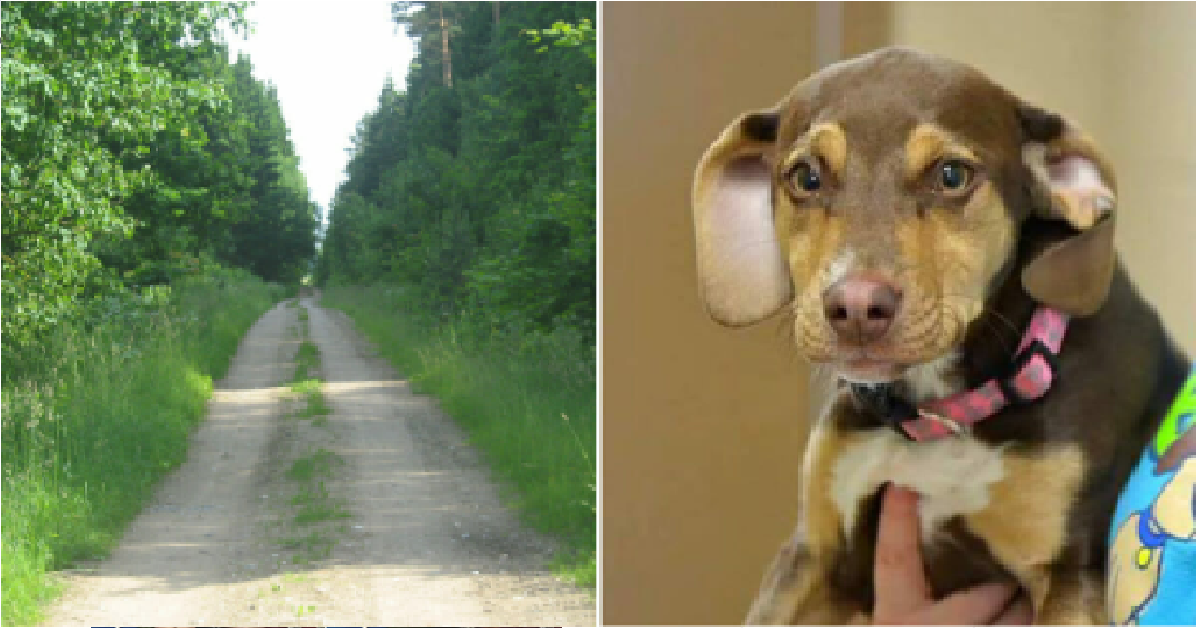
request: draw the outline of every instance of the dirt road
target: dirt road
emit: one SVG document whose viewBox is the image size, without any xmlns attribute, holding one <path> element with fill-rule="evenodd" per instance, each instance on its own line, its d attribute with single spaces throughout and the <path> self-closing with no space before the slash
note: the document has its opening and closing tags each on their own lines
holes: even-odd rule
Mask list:
<svg viewBox="0 0 1200 628">
<path fill-rule="evenodd" d="M 65 575 L 66 593 L 49 611 L 46 625 L 241 626 L 332 625 L 595 626 L 595 604 L 592 593 L 558 580 L 544 568 L 553 544 L 521 526 L 503 503 L 482 464 L 461 433 L 430 398 L 417 395 L 357 336 L 347 318 L 306 300 L 273 308 L 247 333 L 229 373 L 210 401 L 209 418 L 195 434 L 188 461 L 162 484 L 152 505 L 137 518 L 110 559 Z M 321 389 L 329 414 L 306 412 L 306 401 L 282 386 L 294 378 L 294 356 L 307 335 L 319 350 Z"/>
</svg>

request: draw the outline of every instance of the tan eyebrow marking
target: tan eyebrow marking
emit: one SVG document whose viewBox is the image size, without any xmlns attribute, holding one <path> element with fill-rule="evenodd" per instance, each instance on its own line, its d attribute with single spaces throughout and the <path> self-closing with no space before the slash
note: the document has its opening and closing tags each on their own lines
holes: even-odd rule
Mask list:
<svg viewBox="0 0 1200 628">
<path fill-rule="evenodd" d="M 954 139 L 950 133 L 932 124 L 925 123 L 918 126 L 911 132 L 905 146 L 905 158 L 904 171 L 906 180 L 911 180 L 921 175 L 937 160 L 947 156 L 959 157 L 969 161 L 978 161 L 977 156 L 967 147 Z"/>
<path fill-rule="evenodd" d="M 795 148 L 788 156 L 786 163 L 790 166 L 804 156 L 810 155 L 822 158 L 835 177 L 841 178 L 844 172 L 847 154 L 847 145 L 845 133 L 837 123 L 821 123 L 814 126 L 800 138 Z"/>
</svg>

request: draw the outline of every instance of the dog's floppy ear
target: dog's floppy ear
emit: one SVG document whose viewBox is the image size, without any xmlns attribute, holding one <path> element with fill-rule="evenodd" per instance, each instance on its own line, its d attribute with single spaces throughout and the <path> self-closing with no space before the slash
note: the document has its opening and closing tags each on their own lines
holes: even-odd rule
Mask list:
<svg viewBox="0 0 1200 628">
<path fill-rule="evenodd" d="M 1052 245 L 1045 250 L 1024 269 L 1021 277 L 1024 288 L 1035 300 L 1073 315 L 1084 316 L 1095 313 L 1107 298 L 1115 265 L 1114 241 L 1115 235 L 1115 220 L 1110 213 L 1089 229 L 1066 240 Z"/>
<path fill-rule="evenodd" d="M 744 114 L 727 127 L 702 157 L 695 172 L 692 201 L 700 291 L 710 315 L 723 324 L 739 326 L 758 322 L 772 315 L 791 299 L 792 289 L 788 269 L 775 236 L 772 203 L 772 172 L 768 157 L 774 143 L 779 123 L 778 114 L 772 110 Z"/>
<path fill-rule="evenodd" d="M 1023 157 L 1035 180 L 1033 215 L 1039 218 L 1065 221 L 1079 233 L 1046 248 L 1022 272 L 1022 282 L 1025 289 L 1035 300 L 1073 315 L 1085 316 L 1095 313 L 1107 298 L 1115 265 L 1115 178 L 1111 167 L 1090 138 L 1058 116 L 1023 104 L 1018 111 L 1025 137 Z"/>
</svg>

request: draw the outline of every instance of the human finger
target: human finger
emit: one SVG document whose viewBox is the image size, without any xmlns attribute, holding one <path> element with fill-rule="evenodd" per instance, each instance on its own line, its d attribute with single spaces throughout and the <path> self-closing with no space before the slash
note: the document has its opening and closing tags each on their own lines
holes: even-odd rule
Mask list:
<svg viewBox="0 0 1200 628">
<path fill-rule="evenodd" d="M 991 622 L 1003 612 L 1016 591 L 1015 585 L 1008 583 L 989 583 L 952 594 L 928 608 L 924 618 L 930 625 L 982 625 Z"/>
<path fill-rule="evenodd" d="M 905 488 L 890 485 L 886 490 L 883 500 L 875 553 L 874 579 L 876 615 L 882 617 L 896 617 L 906 615 L 928 604 L 928 587 L 922 559 L 920 525 L 918 511 L 917 494 Z"/>
<path fill-rule="evenodd" d="M 993 625 L 1021 625 L 1025 626 L 1032 625 L 1034 617 L 1033 607 L 1031 601 L 1028 596 L 1022 593 L 1006 607 L 999 617 L 993 622 Z"/>
</svg>

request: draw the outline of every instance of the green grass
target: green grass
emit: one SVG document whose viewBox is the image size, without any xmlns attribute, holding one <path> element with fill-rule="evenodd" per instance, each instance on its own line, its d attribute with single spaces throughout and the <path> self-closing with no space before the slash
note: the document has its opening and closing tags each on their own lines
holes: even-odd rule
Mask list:
<svg viewBox="0 0 1200 628">
<path fill-rule="evenodd" d="M 514 490 L 514 499 L 525 522 L 560 539 L 565 549 L 553 560 L 556 570 L 582 584 L 594 585 L 596 569 L 596 475 L 595 368 L 594 349 L 584 347 L 580 335 L 565 327 L 552 333 L 500 331 L 467 316 L 444 323 L 413 309 L 413 299 L 401 288 L 332 287 L 324 289 L 323 305 L 346 311 L 361 332 L 377 344 L 381 353 L 422 390 L 438 396 L 444 409 L 467 431 L 471 443 L 481 449 L 494 473 Z"/>
<path fill-rule="evenodd" d="M 302 329 L 298 332 L 304 339 L 297 351 L 294 361 L 296 365 L 292 383 L 288 386 L 293 393 L 307 397 L 307 405 L 296 412 L 294 416 L 301 418 L 314 418 L 316 423 L 322 425 L 327 423 L 325 416 L 329 415 L 332 411 L 321 392 L 322 381 L 315 378 L 320 366 L 319 350 L 314 343 L 307 339 L 307 323 L 302 321 Z"/>
<path fill-rule="evenodd" d="M 309 483 L 320 477 L 329 477 L 334 467 L 344 463 L 334 452 L 321 448 L 311 454 L 295 460 L 287 473 L 287 478 L 300 483 Z"/>
<path fill-rule="evenodd" d="M 57 593 L 46 573 L 72 565 L 75 561 L 105 557 L 133 517 L 145 506 L 158 479 L 185 460 L 188 436 L 204 414 L 213 379 L 223 376 L 244 332 L 281 296 L 280 291 L 254 279 L 197 281 L 178 287 L 169 302 L 157 305 L 111 304 L 113 313 L 95 325 L 64 323 L 35 351 L 5 358 L 6 377 L 2 389 L 3 520 L 2 541 L 2 624 L 31 625 L 39 621 L 41 608 Z"/>
<path fill-rule="evenodd" d="M 318 560 L 329 556 L 335 543 L 332 537 L 319 531 L 313 531 L 306 534 L 285 538 L 280 541 L 281 548 L 301 552 L 291 558 L 294 565 L 304 565 L 314 560 Z"/>
<path fill-rule="evenodd" d="M 332 411 L 325 401 L 324 397 L 318 392 L 308 396 L 308 402 L 306 406 L 296 411 L 294 415 L 297 418 L 306 418 L 313 419 L 314 425 L 327 425 L 328 421 L 326 418 Z"/>
<path fill-rule="evenodd" d="M 291 519 L 294 532 L 305 526 L 306 533 L 284 538 L 279 541 L 281 548 L 296 551 L 291 558 L 292 564 L 303 565 L 329 556 L 335 541 L 331 529 L 315 525 L 351 517 L 345 498 L 331 496 L 324 481 L 333 478 L 335 469 L 345 464 L 343 459 L 325 448 L 318 449 L 295 459 L 286 472 L 286 478 L 296 485 L 298 492 L 289 500 L 294 509 Z M 296 366 L 294 378 L 289 387 L 290 392 L 304 397 L 306 404 L 292 415 L 297 418 L 315 418 L 314 424 L 323 425 L 327 423 L 325 416 L 331 413 L 322 393 L 322 382 L 312 377 L 319 371 L 320 362 L 319 349 L 308 339 L 307 322 L 302 317 L 298 334 L 303 339 L 294 359 Z M 305 314 L 307 310 L 300 310 L 299 314 Z"/>
<path fill-rule="evenodd" d="M 302 525 L 349 518 L 351 515 L 344 503 L 340 503 L 332 498 L 323 482 L 317 482 L 316 486 L 307 491 L 299 493 L 291 498 L 291 504 L 298 507 L 292 521 L 298 525 Z"/>
<path fill-rule="evenodd" d="M 294 359 L 296 364 L 293 381 L 289 386 L 290 392 L 307 397 L 307 403 L 305 407 L 296 411 L 295 416 L 299 418 L 315 418 L 315 423 L 323 425 L 327 422 L 324 417 L 332 413 L 321 391 L 321 381 L 312 377 L 318 372 L 320 363 L 318 350 L 315 344 L 306 339 L 301 344 Z M 302 333 L 306 336 L 306 328 Z"/>
<path fill-rule="evenodd" d="M 306 379 L 304 380 L 298 380 L 289 385 L 289 389 L 294 393 L 304 395 L 310 395 L 320 393 L 321 389 L 321 381 L 314 379 Z"/>
<path fill-rule="evenodd" d="M 310 341 L 304 340 L 298 349 L 294 359 L 296 366 L 293 381 L 299 382 L 310 379 L 316 373 L 319 368 L 319 354 L 316 345 Z"/>
<path fill-rule="evenodd" d="M 293 564 L 302 565 L 328 556 L 336 541 L 332 530 L 327 527 L 308 527 L 318 524 L 350 518 L 351 514 L 345 499 L 331 495 L 324 481 L 333 477 L 335 468 L 345 465 L 344 460 L 329 450 L 321 448 L 294 460 L 286 475 L 289 480 L 297 485 L 297 492 L 288 501 L 294 508 L 291 519 L 296 535 L 280 539 L 279 543 L 282 548 L 298 552 L 291 557 Z"/>
</svg>

